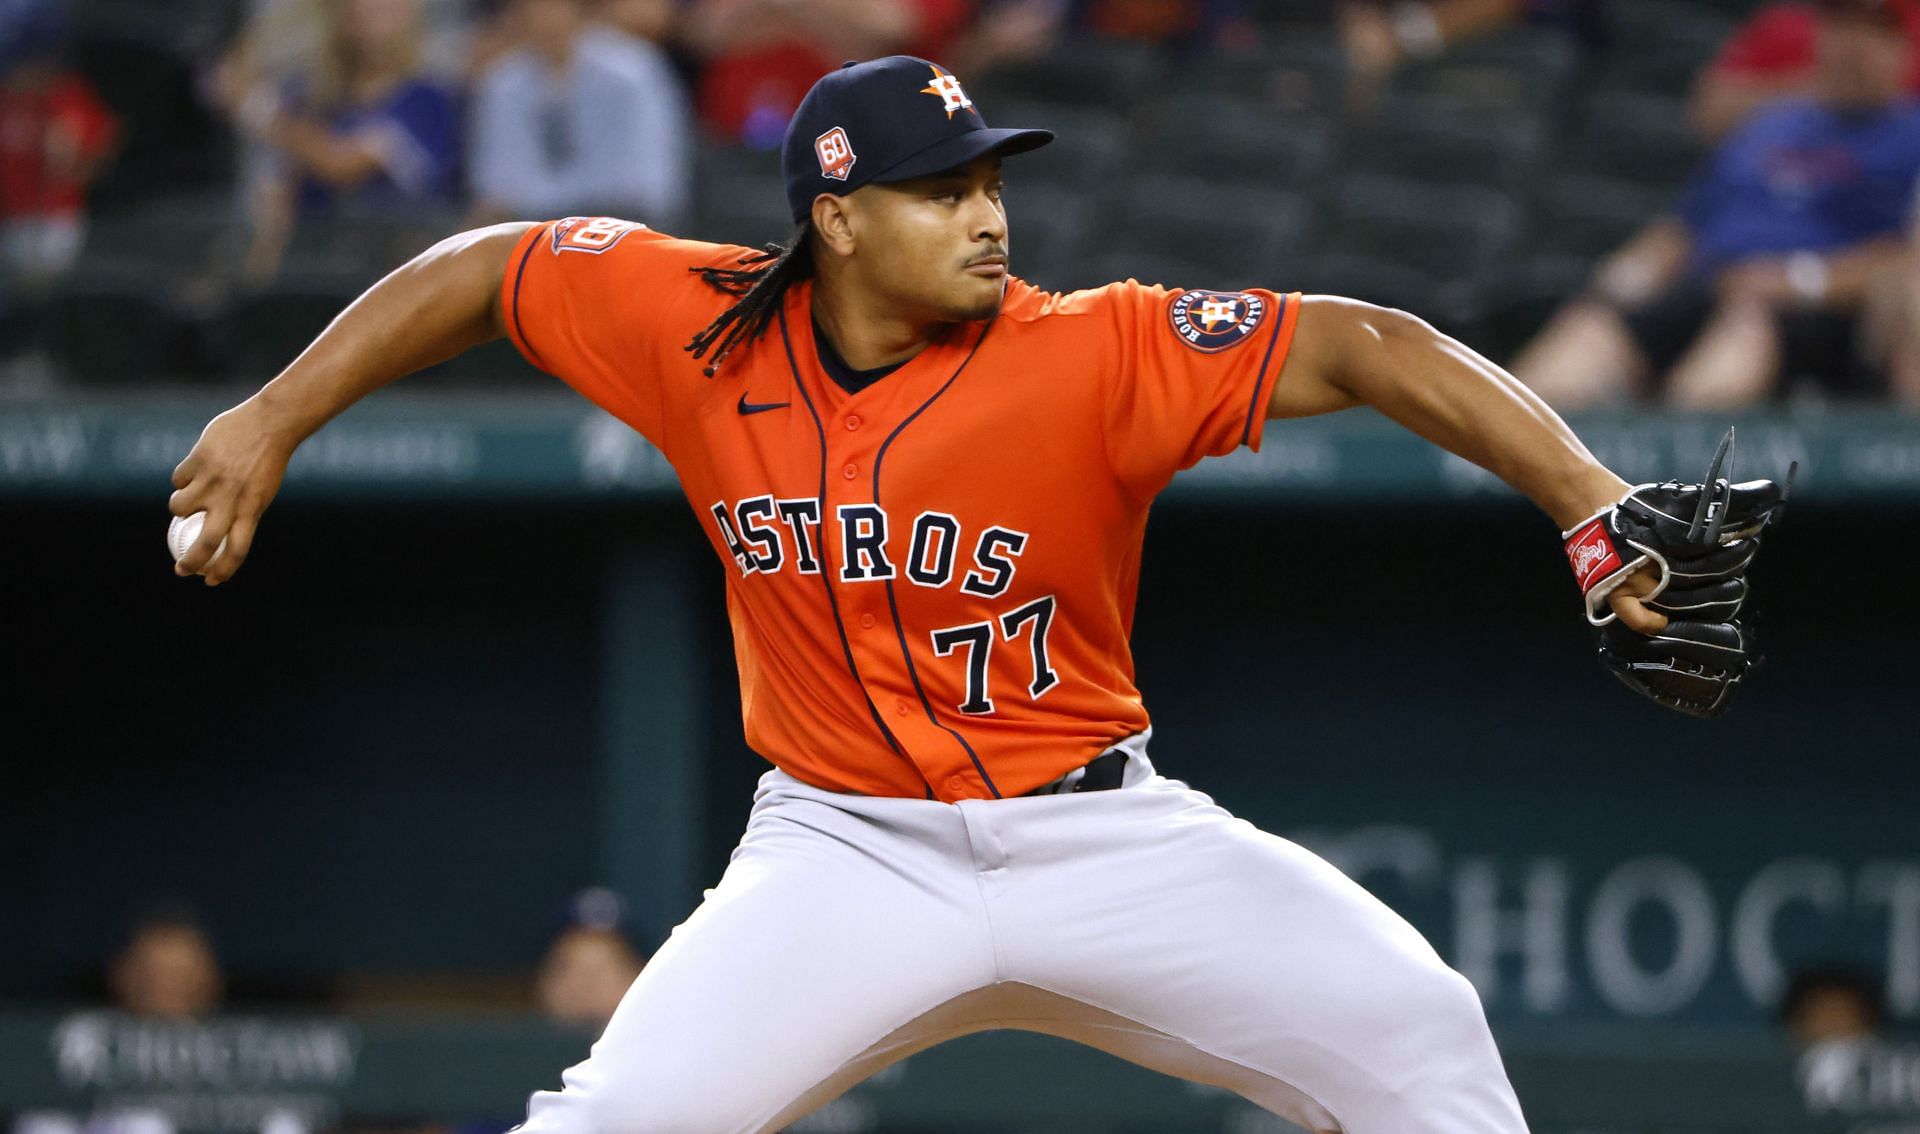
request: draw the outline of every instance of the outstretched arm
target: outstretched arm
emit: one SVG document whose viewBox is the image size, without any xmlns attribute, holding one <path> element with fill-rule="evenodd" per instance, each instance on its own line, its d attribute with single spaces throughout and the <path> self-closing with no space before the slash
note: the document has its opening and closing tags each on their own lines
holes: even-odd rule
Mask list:
<svg viewBox="0 0 1920 1134">
<path fill-rule="evenodd" d="M 278 489 L 287 464 L 298 445 L 328 421 L 377 388 L 505 334 L 498 298 L 511 250 L 530 224 L 511 223 L 470 231 L 445 239 L 384 278 L 352 303 L 278 376 L 247 400 L 214 418 L 174 473 L 170 508 L 177 517 L 207 512 L 202 535 L 175 567 L 179 575 L 203 574 L 209 586 L 228 580 L 246 558 L 257 522 Z"/>
<path fill-rule="evenodd" d="M 1299 417 L 1366 404 L 1432 442 L 1488 470 L 1533 500 L 1565 531 L 1626 495 L 1630 486 L 1598 462 L 1561 419 L 1518 380 L 1477 353 L 1411 314 L 1339 297 L 1309 295 L 1302 302 L 1293 343 L 1268 405 L 1268 418 Z M 1651 589 L 1651 577 L 1642 586 L 1624 585 L 1609 600 L 1623 622 L 1644 634 L 1664 628 L 1665 617 L 1645 608 L 1631 591 Z"/>
</svg>

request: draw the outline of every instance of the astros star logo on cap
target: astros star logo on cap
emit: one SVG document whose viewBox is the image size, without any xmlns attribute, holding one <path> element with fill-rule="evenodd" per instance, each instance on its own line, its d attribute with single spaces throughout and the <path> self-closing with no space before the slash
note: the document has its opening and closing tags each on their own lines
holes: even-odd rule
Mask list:
<svg viewBox="0 0 1920 1134">
<path fill-rule="evenodd" d="M 932 83 L 918 92 L 934 95 L 942 99 L 949 121 L 957 110 L 972 109 L 973 105 L 957 78 L 936 65 L 930 65 L 934 76 Z"/>
</svg>

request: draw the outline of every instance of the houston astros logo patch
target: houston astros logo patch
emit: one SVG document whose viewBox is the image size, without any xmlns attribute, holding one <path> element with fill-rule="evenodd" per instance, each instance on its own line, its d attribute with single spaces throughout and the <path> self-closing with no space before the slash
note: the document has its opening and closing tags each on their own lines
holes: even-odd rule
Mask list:
<svg viewBox="0 0 1920 1134">
<path fill-rule="evenodd" d="M 842 127 L 835 127 L 817 137 L 815 143 L 816 153 L 823 177 L 845 181 L 858 158 L 853 151 L 848 136 Z"/>
<path fill-rule="evenodd" d="M 1244 340 L 1260 326 L 1266 316 L 1268 304 L 1261 297 L 1248 293 L 1235 293 L 1190 289 L 1176 297 L 1170 305 L 1169 316 L 1174 332 L 1188 345 L 1199 351 L 1210 353 L 1227 349 Z"/>
<path fill-rule="evenodd" d="M 973 105 L 957 78 L 936 65 L 932 69 L 934 78 L 929 86 L 921 89 L 919 93 L 929 94 L 941 98 L 949 121 L 955 112 L 962 109 L 972 109 Z"/>
</svg>

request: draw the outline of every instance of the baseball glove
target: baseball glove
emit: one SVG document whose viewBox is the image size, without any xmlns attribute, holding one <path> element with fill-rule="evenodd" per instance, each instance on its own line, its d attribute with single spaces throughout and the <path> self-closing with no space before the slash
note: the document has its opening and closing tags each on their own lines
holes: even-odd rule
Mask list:
<svg viewBox="0 0 1920 1134">
<path fill-rule="evenodd" d="M 1598 629 L 1600 661 L 1622 682 L 1657 703 L 1695 717 L 1712 718 L 1724 714 L 1753 660 L 1753 637 L 1737 618 L 1748 593 L 1746 573 L 1757 553 L 1762 532 L 1783 510 L 1795 471 L 1791 466 L 1786 481 L 1756 480 L 1734 485 L 1718 475 L 1734 444 L 1731 428 L 1715 455 L 1703 484 L 1668 482 L 1636 486 L 1620 500 L 1563 534 L 1567 554 L 1583 593 L 1589 622 Z M 1617 622 L 1606 597 L 1638 570 L 1651 567 L 1657 574 L 1656 586 L 1642 601 L 1669 618 L 1668 626 L 1654 635 L 1642 635 Z"/>
</svg>

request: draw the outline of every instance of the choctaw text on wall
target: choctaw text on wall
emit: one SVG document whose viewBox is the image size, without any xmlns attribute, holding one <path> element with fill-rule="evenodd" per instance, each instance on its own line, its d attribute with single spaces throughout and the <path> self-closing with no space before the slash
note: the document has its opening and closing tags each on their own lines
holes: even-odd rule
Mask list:
<svg viewBox="0 0 1920 1134">
<path fill-rule="evenodd" d="M 1844 960 L 1884 977 L 1888 1007 L 1894 1018 L 1920 1017 L 1920 859 L 1845 860 L 1830 856 L 1782 855 L 1742 869 L 1723 861 L 1660 853 L 1630 854 L 1606 861 L 1550 852 L 1534 856 L 1450 855 L 1435 832 L 1419 826 L 1379 825 L 1293 836 L 1375 891 L 1425 932 L 1446 959 L 1474 982 L 1491 1012 L 1500 1014 L 1662 1016 L 1696 1012 L 1712 1000 L 1722 1016 L 1772 1012 L 1796 967 Z"/>
</svg>

